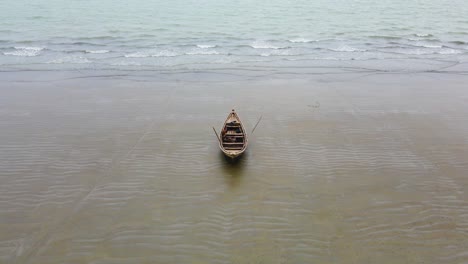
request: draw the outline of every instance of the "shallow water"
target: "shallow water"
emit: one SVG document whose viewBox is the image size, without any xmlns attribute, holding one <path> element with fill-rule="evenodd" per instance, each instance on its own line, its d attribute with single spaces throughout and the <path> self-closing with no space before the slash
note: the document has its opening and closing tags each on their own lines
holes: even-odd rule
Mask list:
<svg viewBox="0 0 468 264">
<path fill-rule="evenodd" d="M 22 72 L 16 80 L 5 80 L 13 76 L 2 76 L 0 106 L 0 261 L 6 263 L 371 263 L 463 263 L 467 261 L 468 231 L 467 174 L 468 168 L 468 95 L 466 89 L 466 76 L 449 74 L 379 74 L 370 76 L 338 74 L 287 80 L 269 78 L 253 81 L 213 82 L 162 81 L 157 78 L 144 80 L 130 74 L 118 80 L 106 74 L 92 77 L 45 73 L 40 74 L 48 81 L 37 80 L 33 72 Z M 238 164 L 230 164 L 221 156 L 211 126 L 220 127 L 231 107 L 236 107 L 249 132 L 261 114 L 264 118 L 250 140 L 248 152 Z"/>
<path fill-rule="evenodd" d="M 7 69 L 153 69 L 161 70 L 234 69 L 249 67 L 262 68 L 266 65 L 283 69 L 295 65 L 309 65 L 315 62 L 384 62 L 388 60 L 409 59 L 420 60 L 427 65 L 427 60 L 433 61 L 468 62 L 468 3 L 462 0 L 446 1 L 359 0 L 313 1 L 220 1 L 208 0 L 196 1 L 186 0 L 164 1 L 68 1 L 20 1 L 6 3 L 0 11 L 0 67 Z M 412 68 L 422 72 L 426 68 Z"/>
</svg>

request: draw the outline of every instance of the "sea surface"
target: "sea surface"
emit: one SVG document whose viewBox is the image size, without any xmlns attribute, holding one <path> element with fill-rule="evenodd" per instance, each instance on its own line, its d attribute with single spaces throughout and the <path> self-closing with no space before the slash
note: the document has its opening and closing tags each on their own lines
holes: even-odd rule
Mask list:
<svg viewBox="0 0 468 264">
<path fill-rule="evenodd" d="M 445 69 L 455 64 L 468 62 L 468 3 L 463 0 L 420 1 L 412 0 L 345 0 L 289 1 L 279 0 L 263 1 L 243 0 L 235 1 L 215 0 L 101 1 L 20 0 L 3 2 L 0 12 L 0 69 L 44 69 L 51 70 L 78 69 L 137 70 L 141 69 L 179 71 L 233 69 L 257 69 L 274 68 L 279 71 L 289 68 L 328 64 L 334 66 L 348 63 L 350 68 L 360 68 L 370 65 L 392 71 L 421 71 Z M 411 60 L 411 66 L 406 62 L 381 65 L 393 60 Z"/>
</svg>

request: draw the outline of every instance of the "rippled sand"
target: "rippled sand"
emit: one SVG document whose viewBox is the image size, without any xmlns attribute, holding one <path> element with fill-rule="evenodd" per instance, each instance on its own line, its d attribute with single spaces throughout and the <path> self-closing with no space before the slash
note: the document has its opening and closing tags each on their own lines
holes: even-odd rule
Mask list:
<svg viewBox="0 0 468 264">
<path fill-rule="evenodd" d="M 28 83 L 2 74 L 0 107 L 0 263 L 348 263 L 468 263 L 468 91 L 466 74 L 385 74 L 365 76 L 355 74 L 319 75 L 302 79 L 217 82 L 162 81 L 110 77 L 63 78 L 57 74 L 49 76 L 55 81 L 44 81 L 28 76 Z M 263 119 L 250 141 L 248 152 L 238 164 L 228 164 L 221 155 L 210 126 L 220 128 L 231 107 L 235 107 L 249 131 L 261 114 Z"/>
</svg>

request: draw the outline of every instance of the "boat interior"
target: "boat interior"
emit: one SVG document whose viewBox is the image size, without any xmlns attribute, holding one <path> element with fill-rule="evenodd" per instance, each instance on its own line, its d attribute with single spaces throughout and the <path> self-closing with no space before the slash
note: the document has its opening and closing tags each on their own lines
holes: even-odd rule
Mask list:
<svg viewBox="0 0 468 264">
<path fill-rule="evenodd" d="M 245 136 L 240 123 L 235 120 L 226 123 L 226 124 L 222 132 L 222 144 L 224 149 L 229 150 L 242 150 L 244 146 L 245 142 Z"/>
</svg>

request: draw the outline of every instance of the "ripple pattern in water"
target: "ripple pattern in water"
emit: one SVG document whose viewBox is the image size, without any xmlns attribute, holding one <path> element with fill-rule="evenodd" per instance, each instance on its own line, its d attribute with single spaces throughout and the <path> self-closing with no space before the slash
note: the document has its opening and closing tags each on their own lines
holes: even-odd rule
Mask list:
<svg viewBox="0 0 468 264">
<path fill-rule="evenodd" d="M 217 84 L 203 83 L 143 82 L 106 78 L 86 80 L 71 80 L 37 83 L 33 89 L 28 83 L 11 83 L 13 89 L 3 89 L 5 96 L 0 99 L 0 261 L 7 263 L 185 263 L 189 262 L 232 263 L 258 262 L 275 263 L 305 263 L 312 262 L 361 263 L 429 262 L 462 263 L 467 261 L 468 205 L 467 201 L 468 139 L 466 93 L 462 75 L 442 92 L 438 87 L 444 82 L 406 75 L 396 77 L 369 77 L 344 87 L 341 82 L 295 81 L 275 81 L 239 82 L 228 84 L 221 90 Z M 220 154 L 210 126 L 220 126 L 226 114 L 226 105 L 235 105 L 248 128 L 254 125 L 260 112 L 264 115 L 244 159 L 235 166 L 226 163 Z"/>
</svg>

